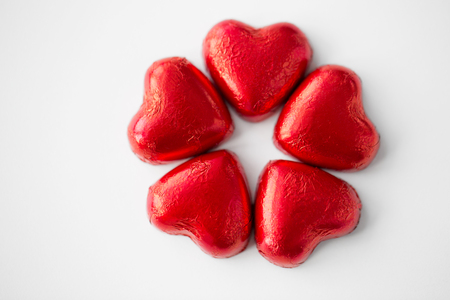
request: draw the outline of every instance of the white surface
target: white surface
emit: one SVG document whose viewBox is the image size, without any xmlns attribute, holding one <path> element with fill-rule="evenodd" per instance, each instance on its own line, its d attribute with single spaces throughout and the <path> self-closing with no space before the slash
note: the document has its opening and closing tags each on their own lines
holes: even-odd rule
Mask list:
<svg viewBox="0 0 450 300">
<path fill-rule="evenodd" d="M 449 158 L 450 58 L 450 2 L 446 1 L 292 1 L 178 1 L 102 1 L 9 1 L 0 2 L 0 166 L 0 299 L 335 299 L 449 299 L 450 295 L 450 217 Z M 253 240 L 246 251 L 230 259 L 218 260 L 207 256 L 187 238 L 166 235 L 149 225 L 146 214 L 147 188 L 177 164 L 153 166 L 140 162 L 130 150 L 126 136 L 126 126 L 142 102 L 144 73 L 153 61 L 170 56 L 184 56 L 204 71 L 201 50 L 203 38 L 214 24 L 229 17 L 259 27 L 282 21 L 294 23 L 307 35 L 314 50 L 314 66 L 332 63 L 352 68 L 362 79 L 366 111 L 381 135 L 381 148 L 375 160 L 366 170 L 355 173 L 332 173 L 355 186 L 364 205 L 360 226 L 351 235 L 322 243 L 305 263 L 296 269 L 285 269 L 272 265 L 259 255 Z M 259 124 L 244 122 L 233 113 L 237 130 L 231 140 L 221 146 L 237 153 L 245 167 L 253 193 L 259 172 L 270 159 L 286 158 L 272 144 L 271 137 L 277 115 Z"/>
</svg>

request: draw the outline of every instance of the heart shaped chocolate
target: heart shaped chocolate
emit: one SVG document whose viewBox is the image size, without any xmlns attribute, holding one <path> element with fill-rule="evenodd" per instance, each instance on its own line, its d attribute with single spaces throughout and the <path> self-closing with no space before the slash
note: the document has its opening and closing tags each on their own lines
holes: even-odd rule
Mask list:
<svg viewBox="0 0 450 300">
<path fill-rule="evenodd" d="M 243 117 L 250 121 L 259 121 L 268 117 L 289 95 L 299 82 L 312 56 L 312 51 L 304 34 L 294 25 L 287 23 L 280 23 L 258 29 L 253 28 L 243 23 L 232 20 L 228 20 L 215 25 L 208 33 L 203 44 L 203 53 L 207 67 L 213 79 L 228 100 Z"/>
<path fill-rule="evenodd" d="M 294 92 L 284 107 L 275 127 L 274 140 L 275 144 L 280 150 L 297 158 L 305 163 L 320 167 L 338 170 L 345 170 L 354 171 L 363 169 L 374 159 L 379 147 L 379 136 L 374 126 L 364 112 L 361 95 L 361 83 L 358 76 L 352 71 L 344 67 L 333 65 L 329 65 L 318 68 L 309 75 Z"/>
<path fill-rule="evenodd" d="M 153 164 L 165 163 L 185 158 L 202 153 L 222 142 L 233 133 L 233 123 L 227 108 L 220 96 L 211 83 L 199 70 L 184 58 L 173 57 L 160 60 L 152 64 L 145 75 L 145 92 L 143 104 L 130 123 L 128 129 L 128 136 L 132 150 L 141 160 Z"/>
<path fill-rule="evenodd" d="M 355 229 L 360 217 L 361 203 L 355 190 L 347 183 L 320 169 L 292 161 L 279 160 L 268 162 L 260 177 L 255 206 L 255 235 L 257 247 L 262 256 L 271 262 L 279 266 L 289 268 L 295 267 L 304 262 L 319 243 L 325 240 L 342 236 L 349 233 Z"/>
<path fill-rule="evenodd" d="M 238 254 L 246 248 L 251 230 L 251 204 L 245 174 L 237 158 L 234 154 L 224 150 L 220 150 L 202 155 L 192 159 L 175 168 L 164 176 L 149 189 L 147 206 L 150 222 L 155 226 L 166 233 L 178 235 L 185 235 L 189 237 L 206 253 L 217 258 L 225 258 Z"/>
</svg>

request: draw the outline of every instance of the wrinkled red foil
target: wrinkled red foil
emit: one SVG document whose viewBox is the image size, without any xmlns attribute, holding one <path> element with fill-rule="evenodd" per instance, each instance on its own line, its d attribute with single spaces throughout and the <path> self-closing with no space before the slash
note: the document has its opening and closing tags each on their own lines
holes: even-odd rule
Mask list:
<svg viewBox="0 0 450 300">
<path fill-rule="evenodd" d="M 342 236 L 351 232 L 356 228 L 360 217 L 361 203 L 355 190 L 347 183 L 320 169 L 292 161 L 279 160 L 269 162 L 261 174 L 257 191 L 255 207 L 255 235 L 257 247 L 262 256 L 276 265 L 288 268 L 295 267 L 304 262 L 319 243 L 325 240 Z"/>
<path fill-rule="evenodd" d="M 362 103 L 360 79 L 354 72 L 344 67 L 333 65 L 329 65 L 318 68 L 308 76 L 295 91 L 289 99 L 282 111 L 275 127 L 274 140 L 275 144 L 280 150 L 297 158 L 305 163 L 320 167 L 338 170 L 356 171 L 367 167 L 374 158 L 379 148 L 379 136 L 374 126 L 365 113 Z"/>
<path fill-rule="evenodd" d="M 287 23 L 280 23 L 258 29 L 253 28 L 243 23 L 232 20 L 228 20 L 215 25 L 208 33 L 203 44 L 203 53 L 207 67 L 213 79 L 226 98 L 243 117 L 250 121 L 260 121 L 270 116 L 273 112 L 289 95 L 299 82 L 312 56 L 312 51 L 305 35 L 294 25 Z"/>
<path fill-rule="evenodd" d="M 192 159 L 175 168 L 164 176 L 149 189 L 147 206 L 150 222 L 155 226 L 166 233 L 178 235 L 185 235 L 189 237 L 206 253 L 217 258 L 225 258 L 238 254 L 246 248 L 250 234 L 252 218 L 251 205 L 245 174 L 235 154 L 225 150 L 221 150 L 202 155 Z"/>
<path fill-rule="evenodd" d="M 160 60 L 152 64 L 145 75 L 145 92 L 143 104 L 128 126 L 128 137 L 132 150 L 141 160 L 153 164 L 165 163 L 185 158 L 202 153 L 217 145 L 229 137 L 233 131 L 233 123 L 226 106 L 210 81 L 194 66 L 184 58 L 173 57 Z"/>
</svg>

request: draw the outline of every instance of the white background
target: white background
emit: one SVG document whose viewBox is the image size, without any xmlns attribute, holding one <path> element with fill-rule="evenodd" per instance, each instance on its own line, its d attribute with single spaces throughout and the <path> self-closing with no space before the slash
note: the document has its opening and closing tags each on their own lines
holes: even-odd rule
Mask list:
<svg viewBox="0 0 450 300">
<path fill-rule="evenodd" d="M 450 175 L 450 117 L 450 1 L 305 1 L 107 1 L 9 1 L 0 2 L 0 299 L 365 299 L 450 299 Z M 355 173 L 331 172 L 356 187 L 363 203 L 363 213 L 359 227 L 351 235 L 322 243 L 304 264 L 294 269 L 284 269 L 271 264 L 258 254 L 254 240 L 244 252 L 230 259 L 213 259 L 205 254 L 187 238 L 164 234 L 149 224 L 146 213 L 147 188 L 179 163 L 153 167 L 138 160 L 129 148 L 126 133 L 128 123 L 142 102 L 144 72 L 155 60 L 172 56 L 183 56 L 205 72 L 201 49 L 203 39 L 213 25 L 230 17 L 258 27 L 285 21 L 297 25 L 308 37 L 314 51 L 313 67 L 333 63 L 351 68 L 362 78 L 365 110 L 381 134 L 381 148 L 373 163 L 365 170 Z M 220 147 L 236 152 L 245 168 L 253 194 L 259 173 L 269 160 L 287 158 L 272 145 L 272 132 L 278 114 L 261 123 L 247 123 L 232 112 L 236 127 L 233 137 Z"/>
</svg>

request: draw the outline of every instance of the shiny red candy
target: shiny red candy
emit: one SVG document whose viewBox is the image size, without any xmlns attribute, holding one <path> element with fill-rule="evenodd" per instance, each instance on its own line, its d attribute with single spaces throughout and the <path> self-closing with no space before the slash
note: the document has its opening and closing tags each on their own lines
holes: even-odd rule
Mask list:
<svg viewBox="0 0 450 300">
<path fill-rule="evenodd" d="M 194 66 L 184 58 L 173 57 L 160 60 L 154 63 L 148 70 L 145 77 L 145 92 L 143 104 L 128 126 L 128 136 L 132 150 L 141 160 L 153 164 L 164 163 L 185 158 L 202 153 L 222 142 L 233 133 L 233 124 L 226 106 L 210 81 Z"/>
<path fill-rule="evenodd" d="M 207 68 L 220 91 L 242 117 L 250 121 L 257 122 L 267 118 L 289 97 L 275 126 L 274 143 L 280 150 L 297 158 L 306 164 L 284 160 L 270 161 L 260 175 L 253 212 L 244 170 L 234 153 L 224 150 L 203 154 L 180 165 L 165 175 L 148 190 L 147 209 L 150 222 L 159 229 L 170 234 L 187 236 L 206 253 L 217 258 L 227 258 L 240 253 L 247 247 L 254 217 L 256 246 L 261 255 L 274 264 L 286 268 L 296 267 L 305 261 L 320 242 L 345 235 L 353 231 L 358 224 L 362 205 L 356 191 L 347 183 L 318 168 L 355 171 L 365 168 L 374 158 L 379 147 L 379 136 L 374 126 L 365 114 L 362 103 L 360 78 L 352 71 L 340 66 L 330 65 L 321 67 L 314 71 L 298 86 L 312 56 L 312 51 L 305 35 L 291 23 L 281 23 L 257 29 L 237 21 L 228 20 L 215 25 L 208 33 L 203 43 L 203 53 Z M 195 67 L 184 58 L 172 57 L 155 62 L 146 72 L 144 102 L 128 126 L 128 137 L 133 151 L 141 160 L 153 164 L 165 163 L 203 153 L 227 139 L 233 132 L 233 124 L 226 106 L 210 81 Z"/>
<path fill-rule="evenodd" d="M 255 206 L 255 235 L 257 247 L 262 256 L 271 262 L 279 266 L 289 268 L 295 267 L 304 262 L 319 243 L 325 240 L 342 236 L 349 233 L 355 229 L 360 217 L 361 203 L 355 190 L 347 183 L 317 168 L 291 161 L 278 160 L 269 162 L 261 174 L 257 194 Z"/>
<path fill-rule="evenodd" d="M 363 169 L 373 160 L 379 147 L 379 136 L 374 126 L 365 114 L 362 103 L 361 92 L 361 83 L 358 76 L 352 71 L 341 66 L 329 65 L 318 68 L 309 75 L 294 92 L 284 107 L 275 127 L 274 141 L 277 147 L 284 152 L 290 154 L 305 163 L 320 167 L 338 170 L 345 170 L 354 171 Z"/>
<path fill-rule="evenodd" d="M 228 151 L 221 150 L 202 155 L 192 159 L 175 168 L 164 176 L 149 189 L 148 200 L 148 213 L 151 223 L 161 230 L 169 234 L 184 235 L 189 237 L 206 253 L 217 258 L 225 258 L 238 254 L 246 248 L 250 234 L 252 217 L 250 197 L 244 172 L 236 156 Z"/>
<path fill-rule="evenodd" d="M 228 100 L 243 117 L 250 121 L 260 121 L 268 117 L 289 95 L 299 82 L 312 56 L 312 51 L 304 34 L 294 25 L 287 23 L 280 23 L 258 29 L 253 28 L 243 23 L 232 20 L 227 20 L 216 25 L 208 33 L 203 44 L 203 53 L 207 67 L 213 79 Z"/>
</svg>

